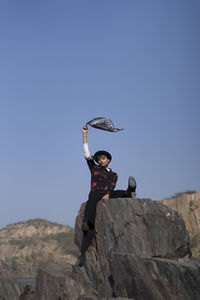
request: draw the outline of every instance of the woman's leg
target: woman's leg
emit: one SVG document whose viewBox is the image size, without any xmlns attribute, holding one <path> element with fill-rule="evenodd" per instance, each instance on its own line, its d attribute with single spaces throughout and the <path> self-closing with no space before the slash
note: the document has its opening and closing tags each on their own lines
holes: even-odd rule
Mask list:
<svg viewBox="0 0 200 300">
<path fill-rule="evenodd" d="M 102 194 L 101 194 L 97 192 L 92 192 L 89 194 L 89 198 L 86 204 L 84 215 L 84 222 L 85 220 L 88 224 L 90 228 L 90 229 L 94 229 L 95 223 L 96 212 L 96 208 L 98 201 L 102 198 Z"/>
<path fill-rule="evenodd" d="M 86 233 L 83 233 L 82 242 L 81 249 L 81 253 L 85 253 L 87 250 L 93 239 L 94 237 L 95 239 L 95 230 L 90 230 Z"/>
<path fill-rule="evenodd" d="M 108 194 L 110 194 L 109 198 L 119 198 L 128 197 L 132 197 L 132 193 L 135 193 L 136 187 L 136 182 L 134 178 L 135 177 L 130 176 L 128 182 L 128 186 L 127 190 L 120 190 L 112 191 Z"/>
<path fill-rule="evenodd" d="M 82 241 L 81 250 L 81 254 L 79 262 L 79 266 L 81 267 L 85 264 L 86 256 L 85 254 L 92 241 L 95 237 L 96 232 L 95 231 L 95 222 L 96 212 L 96 208 L 98 201 L 102 198 L 102 194 L 101 194 L 93 192 L 89 194 L 89 198 L 86 204 L 84 215 L 84 219 L 82 227 L 83 234 Z"/>
<path fill-rule="evenodd" d="M 127 192 L 124 190 L 117 190 L 113 191 L 110 191 L 109 196 L 109 198 L 120 198 L 127 197 Z"/>
</svg>

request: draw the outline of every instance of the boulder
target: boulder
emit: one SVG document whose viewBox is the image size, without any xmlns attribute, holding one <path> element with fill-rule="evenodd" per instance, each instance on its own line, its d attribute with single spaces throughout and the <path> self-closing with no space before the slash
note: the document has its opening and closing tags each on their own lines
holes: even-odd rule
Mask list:
<svg viewBox="0 0 200 300">
<path fill-rule="evenodd" d="M 130 253 L 124 254 L 112 253 L 110 264 L 111 270 L 111 278 L 113 293 L 114 296 L 133 297 L 134 299 L 149 300 L 183 299 L 186 300 L 199 299 L 200 291 L 200 264 L 195 261 L 190 260 L 183 262 L 177 262 L 179 261 L 157 258 L 147 258 L 136 256 Z"/>
<path fill-rule="evenodd" d="M 197 258 L 200 258 L 200 192 L 195 192 L 189 193 L 185 192 L 187 193 L 179 193 L 175 196 L 171 198 L 166 199 L 159 201 L 169 207 L 171 209 L 176 211 L 180 214 L 184 221 L 186 225 L 186 227 L 189 233 L 191 242 L 191 247 L 192 255 Z"/>
<path fill-rule="evenodd" d="M 38 274 L 36 280 L 35 299 L 42 300 L 73 300 L 78 299 L 79 295 L 85 294 L 85 289 L 90 294 L 96 296 L 97 294 L 93 285 L 89 279 L 85 270 L 85 268 L 81 268 L 76 265 L 74 267 L 70 264 L 50 262 L 49 263 L 45 263 L 40 266 Z"/>
<path fill-rule="evenodd" d="M 15 279 L 10 277 L 6 277 L 0 276 L 0 299 L 11 300 L 18 300 L 21 293 L 20 285 L 18 283 Z"/>
<path fill-rule="evenodd" d="M 84 266 L 80 268 L 77 263 L 72 267 L 65 264 L 48 263 L 40 267 L 37 277 L 36 284 L 36 300 L 53 300 L 58 299 L 62 300 L 67 299 L 71 300 L 116 299 L 155 300 L 174 299 L 179 300 L 186 299 L 200 299 L 200 291 L 198 287 L 200 285 L 200 261 L 190 259 L 191 254 L 189 236 L 184 221 L 180 215 L 163 204 L 150 199 L 128 198 L 118 198 L 116 199 L 100 200 L 97 206 L 96 225 L 96 238 L 93 240 L 86 253 L 86 262 Z M 76 220 L 75 233 L 75 241 L 80 250 L 82 241 L 82 233 L 81 228 L 85 205 L 86 203 L 82 204 Z"/>
<path fill-rule="evenodd" d="M 149 257 L 176 258 L 183 257 L 190 253 L 189 244 L 189 236 L 183 220 L 178 213 L 174 211 L 162 204 L 148 199 L 127 198 L 121 199 L 117 199 L 101 200 L 98 204 L 96 220 L 97 241 L 98 253 L 99 255 L 108 257 L 112 251 L 120 253 L 128 252 L 138 255 Z M 83 204 L 76 221 L 75 236 L 75 241 L 79 248 L 81 247 L 82 237 L 81 227 L 84 208 Z"/>
<path fill-rule="evenodd" d="M 188 232 L 193 236 L 200 233 L 200 192 L 196 192 L 191 194 L 183 193 L 182 193 L 176 197 L 166 199 L 159 201 L 162 203 L 169 207 L 169 208 L 178 212 L 183 218 L 185 222 Z"/>
<path fill-rule="evenodd" d="M 34 292 L 32 286 L 27 284 L 26 286 L 25 284 L 24 290 L 21 294 L 19 298 L 19 300 L 33 300 L 35 299 L 34 294 Z"/>
</svg>

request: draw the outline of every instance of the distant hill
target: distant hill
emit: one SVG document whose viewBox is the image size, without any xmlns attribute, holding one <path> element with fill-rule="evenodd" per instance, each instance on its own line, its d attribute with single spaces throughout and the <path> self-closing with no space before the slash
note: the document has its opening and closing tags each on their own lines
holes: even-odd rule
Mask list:
<svg viewBox="0 0 200 300">
<path fill-rule="evenodd" d="M 172 197 L 161 200 L 161 202 L 169 207 L 174 210 L 178 211 L 178 212 L 183 218 L 190 236 L 190 244 L 193 257 L 200 258 L 200 192 L 192 191 L 185 191 L 187 192 L 177 193 L 173 196 Z"/>
<path fill-rule="evenodd" d="M 74 263 L 78 252 L 77 248 L 74 242 L 74 229 L 68 226 L 62 225 L 42 219 L 33 219 L 25 222 L 21 222 L 9 225 L 0 230 L 0 271 L 6 274 L 14 274 L 19 277 L 34 277 L 37 271 L 38 265 L 47 261 L 58 261 L 70 263 Z"/>
</svg>

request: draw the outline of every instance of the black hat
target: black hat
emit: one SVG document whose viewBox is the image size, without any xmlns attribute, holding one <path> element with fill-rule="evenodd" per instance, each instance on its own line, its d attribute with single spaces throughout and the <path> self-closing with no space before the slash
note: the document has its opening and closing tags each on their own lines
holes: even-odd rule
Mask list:
<svg viewBox="0 0 200 300">
<path fill-rule="evenodd" d="M 112 158 L 112 157 L 110 153 L 106 151 L 102 150 L 98 151 L 94 154 L 94 156 L 93 157 L 96 162 L 98 162 L 98 156 L 103 155 L 105 155 L 111 162 Z"/>
</svg>

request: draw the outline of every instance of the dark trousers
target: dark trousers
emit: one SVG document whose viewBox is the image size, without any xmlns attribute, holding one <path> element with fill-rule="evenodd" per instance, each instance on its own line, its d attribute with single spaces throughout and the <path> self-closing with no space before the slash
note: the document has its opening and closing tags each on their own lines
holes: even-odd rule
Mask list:
<svg viewBox="0 0 200 300">
<path fill-rule="evenodd" d="M 85 219 L 88 223 L 91 229 L 94 229 L 95 223 L 96 212 L 96 208 L 98 201 L 102 199 L 105 194 L 104 193 L 100 193 L 97 191 L 93 191 L 95 192 L 90 192 L 88 201 L 87 201 L 84 214 L 84 221 Z M 109 199 L 112 198 L 117 198 L 126 197 L 126 191 L 122 190 L 117 190 L 115 191 L 110 191 L 109 194 Z"/>
<path fill-rule="evenodd" d="M 88 223 L 90 229 L 87 233 L 83 233 L 81 252 L 81 253 L 85 253 L 92 241 L 95 236 L 96 232 L 95 231 L 95 222 L 96 212 L 96 208 L 98 201 L 102 199 L 105 194 L 94 191 L 95 192 L 90 192 L 88 201 L 87 201 L 84 214 L 84 221 L 85 219 Z M 114 191 L 110 191 L 109 194 L 109 199 L 114 198 L 120 198 L 127 197 L 126 192 L 127 191 L 121 190 L 118 190 Z"/>
</svg>

